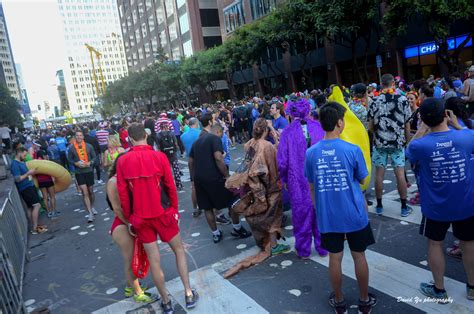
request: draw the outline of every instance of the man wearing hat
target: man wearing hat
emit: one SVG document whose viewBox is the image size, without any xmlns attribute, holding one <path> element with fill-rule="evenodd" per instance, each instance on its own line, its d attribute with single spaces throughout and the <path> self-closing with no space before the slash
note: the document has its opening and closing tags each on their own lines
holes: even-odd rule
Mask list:
<svg viewBox="0 0 474 314">
<path fill-rule="evenodd" d="M 442 101 L 430 97 L 424 101 L 420 107 L 420 117 L 423 122 L 407 149 L 407 157 L 414 167 L 418 177 L 418 184 L 420 191 L 420 203 L 423 216 L 420 228 L 420 233 L 428 238 L 428 261 L 433 275 L 434 283 L 420 283 L 420 291 L 427 296 L 435 299 L 440 303 L 447 303 L 448 295 L 444 286 L 445 259 L 444 261 L 444 241 L 447 231 L 451 227 L 454 236 L 459 239 L 465 271 L 467 276 L 466 289 L 468 299 L 474 300 L 474 164 L 471 159 L 471 155 L 474 150 L 474 133 L 468 129 L 462 129 L 452 111 L 446 110 Z M 448 123 L 456 129 L 450 131 Z"/>
</svg>

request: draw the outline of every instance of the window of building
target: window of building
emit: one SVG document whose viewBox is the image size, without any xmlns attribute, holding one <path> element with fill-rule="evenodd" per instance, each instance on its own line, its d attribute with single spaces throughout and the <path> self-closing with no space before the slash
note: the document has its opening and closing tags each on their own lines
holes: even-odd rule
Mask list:
<svg viewBox="0 0 474 314">
<path fill-rule="evenodd" d="M 176 6 L 178 9 L 181 8 L 184 4 L 185 6 L 186 1 L 184 0 L 176 0 Z"/>
<path fill-rule="evenodd" d="M 144 39 L 147 35 L 148 34 L 147 29 L 146 22 L 144 22 L 141 27 L 142 31 L 142 35 Z"/>
<path fill-rule="evenodd" d="M 154 52 L 158 51 L 158 42 L 156 38 L 153 38 L 151 43 L 152 51 Z"/>
<path fill-rule="evenodd" d="M 220 25 L 218 11 L 217 9 L 200 9 L 200 14 L 202 27 L 219 27 Z"/>
<path fill-rule="evenodd" d="M 140 42 L 142 38 L 141 36 L 140 29 L 136 29 L 135 32 L 135 37 L 137 42 Z"/>
<path fill-rule="evenodd" d="M 165 0 L 166 17 L 169 17 L 173 15 L 174 11 L 174 7 L 173 2 L 175 1 L 171 0 Z"/>
<path fill-rule="evenodd" d="M 159 25 L 163 23 L 165 18 L 164 13 L 164 9 L 162 4 L 161 1 L 156 1 L 155 6 L 156 6 L 156 10 L 157 24 Z"/>
<path fill-rule="evenodd" d="M 188 14 L 186 13 L 179 17 L 179 22 L 181 34 L 183 34 L 189 31 L 189 25 Z"/>
<path fill-rule="evenodd" d="M 237 0 L 232 3 L 232 4 L 223 9 L 224 15 L 224 24 L 226 33 L 230 33 L 232 32 L 239 27 L 245 24 L 245 20 L 244 16 L 243 5 L 242 0 Z"/>
<path fill-rule="evenodd" d="M 170 40 L 171 42 L 177 39 L 178 35 L 175 22 L 173 22 L 168 25 L 169 30 Z"/>
<path fill-rule="evenodd" d="M 175 60 L 179 60 L 181 56 L 179 46 L 180 45 L 176 44 L 177 45 L 172 48 L 172 59 Z"/>
<path fill-rule="evenodd" d="M 183 46 L 184 56 L 187 57 L 191 56 L 193 53 L 192 44 L 191 40 L 189 40 L 184 43 L 183 42 Z"/>
<path fill-rule="evenodd" d="M 272 10 L 276 7 L 276 0 L 250 0 L 250 6 L 252 14 L 252 17 L 254 20 L 266 15 Z"/>
<path fill-rule="evenodd" d="M 149 16 L 148 20 L 148 24 L 150 33 L 155 29 L 155 19 L 153 14 Z"/>
</svg>

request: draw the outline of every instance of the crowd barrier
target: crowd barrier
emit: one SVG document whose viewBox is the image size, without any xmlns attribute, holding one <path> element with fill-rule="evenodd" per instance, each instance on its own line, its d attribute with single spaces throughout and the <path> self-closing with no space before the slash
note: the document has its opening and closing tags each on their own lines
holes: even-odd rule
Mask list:
<svg viewBox="0 0 474 314">
<path fill-rule="evenodd" d="M 24 268 L 27 251 L 28 223 L 25 210 L 16 187 L 10 180 L 10 186 L 5 198 L 0 209 L 0 314 L 26 313 L 23 300 L 22 291 Z"/>
</svg>

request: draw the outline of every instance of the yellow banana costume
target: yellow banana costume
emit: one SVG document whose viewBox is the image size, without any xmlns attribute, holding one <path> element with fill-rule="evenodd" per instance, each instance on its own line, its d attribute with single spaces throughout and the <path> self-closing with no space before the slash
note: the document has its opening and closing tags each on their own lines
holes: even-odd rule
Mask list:
<svg viewBox="0 0 474 314">
<path fill-rule="evenodd" d="M 370 184 L 371 168 L 370 144 L 369 141 L 368 134 L 364 126 L 351 110 L 344 100 L 344 98 L 341 89 L 337 86 L 333 87 L 331 96 L 328 98 L 330 101 L 334 101 L 344 106 L 346 110 L 344 118 L 345 123 L 345 127 L 340 137 L 343 140 L 358 146 L 362 151 L 369 174 L 366 180 L 364 185 L 362 185 L 362 190 L 366 190 Z"/>
</svg>

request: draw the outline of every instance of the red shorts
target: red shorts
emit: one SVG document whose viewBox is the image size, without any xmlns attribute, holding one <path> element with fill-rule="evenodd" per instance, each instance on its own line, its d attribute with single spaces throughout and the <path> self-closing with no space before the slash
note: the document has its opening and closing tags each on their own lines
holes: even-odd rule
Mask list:
<svg viewBox="0 0 474 314">
<path fill-rule="evenodd" d="M 117 217 L 115 217 L 110 230 L 109 233 L 111 236 L 113 232 L 117 226 L 122 225 L 126 225 Z"/>
<path fill-rule="evenodd" d="M 159 236 L 160 240 L 164 242 L 169 242 L 180 232 L 178 223 L 180 215 L 176 211 L 172 210 L 168 210 L 163 214 L 159 217 L 146 219 L 140 218 L 132 215 L 130 218 L 130 223 L 131 223 L 138 238 L 142 243 L 151 243 L 157 241 L 157 235 Z"/>
</svg>

